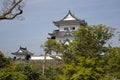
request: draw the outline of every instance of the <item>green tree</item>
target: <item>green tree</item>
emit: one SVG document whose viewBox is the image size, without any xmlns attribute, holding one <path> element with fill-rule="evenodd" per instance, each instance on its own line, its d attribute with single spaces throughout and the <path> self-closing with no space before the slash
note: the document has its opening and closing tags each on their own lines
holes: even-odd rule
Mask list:
<svg viewBox="0 0 120 80">
<path fill-rule="evenodd" d="M 44 46 L 46 50 L 47 49 L 50 54 L 52 52 L 50 51 L 55 51 L 56 53 L 60 52 L 58 53 L 62 52 L 63 48 L 61 43 L 58 42 L 53 39 L 49 39 L 45 42 Z"/>
<path fill-rule="evenodd" d="M 10 58 L 6 58 L 2 52 L 0 50 L 0 68 L 3 68 L 10 64 L 10 60 L 12 60 Z"/>
<path fill-rule="evenodd" d="M 23 62 L 19 61 L 21 62 L 17 61 L 19 62 L 12 62 L 9 64 L 10 65 L 6 67 L 1 69 L 0 76 L 0 80 L 39 80 L 41 76 L 42 73 L 40 72 L 42 71 L 40 67 L 39 69 L 38 66 L 34 66 L 34 64 L 26 63 L 27 62 Z"/>
<path fill-rule="evenodd" d="M 60 53 L 62 50 L 61 44 L 52 39 L 48 39 L 42 47 L 44 48 L 45 53 L 43 63 L 43 72 L 42 70 L 43 76 L 45 74 L 46 64 L 46 57 L 49 53 L 50 55 L 52 51 L 56 52 L 56 54 Z M 53 57 L 54 59 L 58 59 L 54 56 L 50 56 Z"/>
<path fill-rule="evenodd" d="M 105 52 L 109 49 L 104 45 L 108 42 L 107 41 L 111 39 L 111 38 L 114 34 L 114 29 L 106 26 L 104 25 L 95 25 L 89 26 L 90 25 L 86 26 L 81 26 L 79 30 L 75 32 L 75 38 L 68 46 L 64 51 L 63 56 L 64 65 L 63 72 L 63 80 L 94 80 L 103 79 L 105 73 L 104 70 L 103 65 L 104 67 L 104 60 L 102 60 L 102 58 L 101 53 Z"/>
<path fill-rule="evenodd" d="M 111 47 L 107 54 L 104 56 L 104 60 L 106 61 L 105 70 L 107 79 L 111 80 L 115 79 L 114 80 L 120 79 L 120 48 L 118 47 Z"/>
</svg>

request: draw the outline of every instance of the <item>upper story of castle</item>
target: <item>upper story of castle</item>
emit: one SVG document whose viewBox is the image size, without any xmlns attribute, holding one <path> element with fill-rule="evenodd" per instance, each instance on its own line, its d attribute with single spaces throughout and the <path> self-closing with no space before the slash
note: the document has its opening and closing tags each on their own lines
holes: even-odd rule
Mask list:
<svg viewBox="0 0 120 80">
<path fill-rule="evenodd" d="M 61 31 L 73 31 L 77 30 L 80 26 L 84 26 L 87 25 L 87 21 L 86 23 L 85 20 L 82 20 L 73 15 L 70 10 L 69 10 L 66 16 L 60 20 L 56 21 L 53 22 L 55 26 L 57 26 L 60 32 Z"/>
</svg>

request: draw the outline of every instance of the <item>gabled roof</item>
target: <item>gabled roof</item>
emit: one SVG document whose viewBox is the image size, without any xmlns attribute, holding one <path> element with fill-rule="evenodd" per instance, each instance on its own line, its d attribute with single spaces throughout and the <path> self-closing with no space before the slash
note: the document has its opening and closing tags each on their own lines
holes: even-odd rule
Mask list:
<svg viewBox="0 0 120 80">
<path fill-rule="evenodd" d="M 71 12 L 70 9 L 68 13 L 61 21 L 74 20 L 80 20 L 74 16 Z"/>
<path fill-rule="evenodd" d="M 26 49 L 28 48 L 24 48 L 20 46 L 20 49 L 19 47 L 18 51 L 11 53 L 14 55 L 24 55 L 22 56 L 27 55 L 32 55 L 34 54 L 30 52 Z"/>
<path fill-rule="evenodd" d="M 70 24 L 74 24 L 72 25 L 77 24 L 82 25 L 86 25 L 88 24 L 84 21 L 86 20 L 83 20 L 79 19 L 72 14 L 70 10 L 69 10 L 67 15 L 62 19 L 58 21 L 56 21 L 52 22 L 57 26 L 60 26 L 62 24 L 67 24 L 65 25 Z"/>
</svg>

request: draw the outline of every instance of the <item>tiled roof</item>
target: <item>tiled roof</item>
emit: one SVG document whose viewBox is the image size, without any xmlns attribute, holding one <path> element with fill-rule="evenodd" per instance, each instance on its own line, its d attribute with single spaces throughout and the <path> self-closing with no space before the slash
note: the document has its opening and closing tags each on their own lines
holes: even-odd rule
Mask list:
<svg viewBox="0 0 120 80">
<path fill-rule="evenodd" d="M 18 50 L 18 51 L 11 53 L 14 55 L 33 55 L 33 53 L 29 52 L 27 49 L 27 48 L 20 47 Z"/>
<path fill-rule="evenodd" d="M 86 25 L 88 24 L 84 21 L 86 20 L 83 20 L 79 19 L 72 14 L 70 10 L 69 10 L 68 14 L 62 19 L 58 21 L 54 21 L 53 23 L 57 26 L 64 24 L 68 24 L 66 25 L 71 24 L 77 24 L 82 25 Z"/>
</svg>

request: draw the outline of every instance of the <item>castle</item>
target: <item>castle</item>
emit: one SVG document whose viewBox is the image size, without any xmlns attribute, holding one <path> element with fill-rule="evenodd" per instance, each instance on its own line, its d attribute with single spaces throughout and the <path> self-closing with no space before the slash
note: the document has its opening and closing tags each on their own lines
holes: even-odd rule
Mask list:
<svg viewBox="0 0 120 80">
<path fill-rule="evenodd" d="M 69 44 L 69 42 L 71 42 L 74 38 L 73 32 L 79 29 L 81 25 L 82 26 L 83 26 L 87 25 L 87 21 L 86 23 L 85 20 L 80 19 L 76 17 L 72 14 L 70 10 L 69 10 L 66 16 L 60 20 L 52 22 L 54 23 L 54 24 L 58 29 L 57 30 L 53 30 L 53 32 L 51 33 L 47 33 L 50 35 L 50 39 L 52 39 L 56 40 L 56 41 L 61 43 L 64 44 Z M 26 55 L 30 55 L 32 60 L 43 60 L 44 58 L 44 56 L 31 56 L 34 54 L 30 52 L 26 49 L 28 48 L 24 48 L 20 47 L 20 48 L 17 52 L 11 53 L 14 55 L 18 58 L 25 58 Z M 46 59 L 54 59 L 49 56 L 47 56 Z"/>
<path fill-rule="evenodd" d="M 84 21 L 86 20 L 83 20 L 79 19 L 72 14 L 70 10 L 69 10 L 66 16 L 60 20 L 59 21 L 55 21 L 53 22 L 55 26 L 57 26 L 58 29 L 53 31 L 54 32 L 48 34 L 52 37 L 49 38 L 53 39 L 57 40 L 56 41 L 64 44 L 68 44 L 68 42 L 71 42 L 74 38 L 73 32 L 79 29 L 81 27 L 79 26 L 84 26 L 88 24 Z"/>
</svg>

